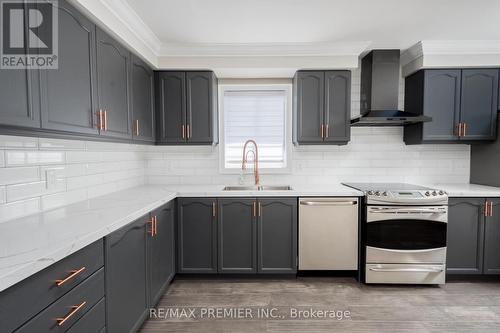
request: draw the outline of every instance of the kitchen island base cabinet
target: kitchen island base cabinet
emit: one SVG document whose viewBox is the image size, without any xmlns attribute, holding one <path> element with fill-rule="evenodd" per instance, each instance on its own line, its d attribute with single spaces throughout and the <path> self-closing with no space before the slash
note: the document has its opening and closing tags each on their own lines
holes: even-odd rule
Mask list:
<svg viewBox="0 0 500 333">
<path fill-rule="evenodd" d="M 146 318 L 148 307 L 146 275 L 146 234 L 149 218 L 149 214 L 107 236 L 105 241 L 106 273 L 107 333 L 122 333 L 135 332 Z"/>
<path fill-rule="evenodd" d="M 216 212 L 216 206 L 217 202 L 215 198 L 180 198 L 178 201 L 178 240 L 177 244 L 178 252 L 178 259 L 177 264 L 179 273 L 217 273 L 217 235 Z"/>
<path fill-rule="evenodd" d="M 473 274 L 477 275 L 486 274 L 500 274 L 500 224 L 500 199 L 478 198 L 450 198 L 449 203 L 449 212 L 447 236 L 447 274 Z"/>
</svg>

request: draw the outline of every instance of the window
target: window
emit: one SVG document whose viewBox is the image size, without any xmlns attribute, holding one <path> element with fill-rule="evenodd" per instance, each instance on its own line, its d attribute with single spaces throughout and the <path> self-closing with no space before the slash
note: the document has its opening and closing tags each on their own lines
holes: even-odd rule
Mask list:
<svg viewBox="0 0 500 333">
<path fill-rule="evenodd" d="M 259 169 L 264 169 L 282 170 L 287 168 L 287 128 L 290 87 L 286 85 L 262 85 L 242 86 L 235 85 L 231 86 L 223 86 L 221 90 L 222 136 L 222 151 L 221 170 L 241 169 L 244 143 L 250 139 L 256 140 L 258 146 L 259 162 Z M 248 160 L 253 162 L 251 153 Z"/>
</svg>

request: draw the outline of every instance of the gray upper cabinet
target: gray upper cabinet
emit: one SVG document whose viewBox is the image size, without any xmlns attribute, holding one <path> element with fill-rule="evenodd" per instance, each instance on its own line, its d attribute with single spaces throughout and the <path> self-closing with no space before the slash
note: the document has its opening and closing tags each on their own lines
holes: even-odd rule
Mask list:
<svg viewBox="0 0 500 333">
<path fill-rule="evenodd" d="M 40 85 L 42 128 L 50 130 L 64 131 L 82 134 L 99 134 L 94 117 L 95 112 L 94 108 L 97 104 L 96 100 L 95 73 L 95 25 L 65 1 L 59 1 L 57 9 L 59 24 L 59 41 L 58 70 L 40 70 Z"/>
<path fill-rule="evenodd" d="M 481 274 L 483 269 L 484 218 L 482 211 L 485 202 L 483 198 L 449 198 L 449 210 L 447 236 L 447 274 Z"/>
<path fill-rule="evenodd" d="M 177 245 L 178 259 L 177 264 L 179 273 L 217 273 L 217 244 L 216 203 L 216 199 L 210 198 L 179 198 L 177 210 L 178 214 L 177 236 L 178 238 Z"/>
<path fill-rule="evenodd" d="M 298 71 L 294 77 L 293 118 L 294 123 L 293 128 L 293 139 L 295 144 L 346 144 L 350 138 L 350 113 L 351 95 L 350 91 L 351 79 L 351 75 L 349 71 Z"/>
<path fill-rule="evenodd" d="M 186 96 L 187 100 L 186 107 L 186 121 L 188 142 L 195 144 L 211 144 L 218 141 L 214 133 L 217 133 L 217 94 L 216 90 L 217 84 L 216 78 L 213 72 L 186 72 Z"/>
<path fill-rule="evenodd" d="M 151 213 L 151 218 L 155 219 L 154 233 L 148 237 L 148 253 L 150 306 L 155 306 L 163 294 L 166 288 L 175 274 L 175 205 L 173 200 L 162 207 Z"/>
<path fill-rule="evenodd" d="M 496 139 L 496 127 L 498 96 L 498 82 L 499 78 L 497 69 L 463 69 L 462 74 L 461 107 L 461 117 L 460 121 L 464 124 L 463 140 L 492 140 Z"/>
<path fill-rule="evenodd" d="M 257 250 L 256 246 L 257 204 L 256 200 L 251 198 L 235 198 L 227 199 L 219 199 L 218 219 L 219 237 L 219 257 L 218 261 L 219 265 L 219 273 L 257 273 Z"/>
<path fill-rule="evenodd" d="M 164 71 L 156 73 L 156 109 L 158 142 L 164 144 L 182 144 L 205 145 L 213 144 L 218 142 L 217 111 L 217 79 L 213 72 L 177 72 Z"/>
<path fill-rule="evenodd" d="M 129 107 L 129 91 L 128 86 L 130 62 L 130 52 L 125 49 L 122 45 L 97 27 L 97 74 L 98 96 L 98 109 L 104 113 L 104 129 L 101 133 L 101 135 L 118 138 L 131 139 L 131 129 Z"/>
<path fill-rule="evenodd" d="M 154 73 L 149 67 L 149 66 L 136 56 L 132 54 L 131 61 L 131 82 L 130 86 L 131 94 L 131 99 L 132 131 L 133 139 L 142 141 L 153 142 L 155 138 L 154 131 Z"/>
<path fill-rule="evenodd" d="M 491 203 L 491 211 L 490 216 L 485 218 L 485 229 L 484 252 L 484 274 L 500 274 L 500 202 L 500 198 L 487 199 L 487 201 Z"/>
<path fill-rule="evenodd" d="M 294 274 L 297 270 L 297 198 L 267 198 L 258 200 L 258 222 L 257 227 L 258 237 L 258 273 L 281 273 Z"/>
<path fill-rule="evenodd" d="M 294 80 L 294 127 L 293 131 L 294 135 L 294 142 L 301 144 L 319 143 L 323 141 L 322 132 L 322 128 L 325 116 L 324 111 L 324 72 L 320 71 L 301 71 L 296 73 Z"/>
<path fill-rule="evenodd" d="M 430 116 L 433 121 L 405 126 L 404 133 L 404 141 L 408 144 L 413 144 L 447 142 L 451 143 L 456 142 L 484 140 L 494 140 L 496 136 L 496 123 L 497 115 L 496 108 L 498 97 L 498 69 L 431 69 L 418 71 L 405 79 L 405 111 L 421 115 Z"/>
<path fill-rule="evenodd" d="M 324 140 L 326 142 L 337 143 L 347 143 L 350 139 L 350 119 L 351 111 L 350 107 L 351 103 L 351 71 L 327 71 L 325 74 L 325 117 Z"/>
<path fill-rule="evenodd" d="M 146 316 L 148 307 L 146 275 L 146 264 L 147 260 L 146 249 L 146 230 L 149 219 L 149 214 L 114 232 L 105 238 L 106 295 L 106 303 L 107 333 L 119 333 L 136 331 L 139 327 Z"/>
<path fill-rule="evenodd" d="M 156 79 L 156 120 L 157 138 L 158 142 L 168 144 L 175 144 L 184 143 L 186 139 L 186 130 L 185 126 L 186 122 L 186 81 L 184 72 L 157 72 L 155 77 Z"/>
</svg>

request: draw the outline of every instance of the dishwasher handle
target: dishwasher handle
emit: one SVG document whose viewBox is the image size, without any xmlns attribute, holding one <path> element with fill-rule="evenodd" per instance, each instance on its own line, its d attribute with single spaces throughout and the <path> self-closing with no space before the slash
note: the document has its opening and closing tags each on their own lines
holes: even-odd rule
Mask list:
<svg viewBox="0 0 500 333">
<path fill-rule="evenodd" d="M 358 201 L 356 200 L 341 200 L 343 201 L 335 200 L 325 200 L 319 201 L 307 200 L 305 201 L 300 201 L 300 205 L 313 206 L 348 206 L 357 205 Z"/>
</svg>

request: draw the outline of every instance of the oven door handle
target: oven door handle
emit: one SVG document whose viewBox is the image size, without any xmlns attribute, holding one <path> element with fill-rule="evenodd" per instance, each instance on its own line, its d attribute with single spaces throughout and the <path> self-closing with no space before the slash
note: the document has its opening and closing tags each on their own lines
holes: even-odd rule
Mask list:
<svg viewBox="0 0 500 333">
<path fill-rule="evenodd" d="M 440 273 L 444 271 L 444 269 L 440 268 L 382 268 L 370 267 L 369 269 L 370 271 L 381 272 L 413 272 L 432 273 Z"/>
<path fill-rule="evenodd" d="M 373 207 L 375 208 L 370 208 L 370 213 L 386 213 L 390 214 L 405 213 L 411 214 L 414 213 L 427 214 L 425 213 L 436 214 L 444 214 L 448 211 L 447 210 L 443 208 L 439 209 L 425 208 L 413 208 L 409 209 L 403 208 L 377 208 Z"/>
</svg>

